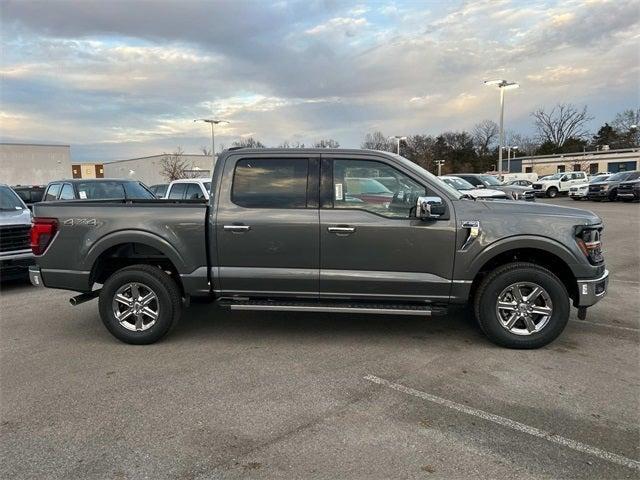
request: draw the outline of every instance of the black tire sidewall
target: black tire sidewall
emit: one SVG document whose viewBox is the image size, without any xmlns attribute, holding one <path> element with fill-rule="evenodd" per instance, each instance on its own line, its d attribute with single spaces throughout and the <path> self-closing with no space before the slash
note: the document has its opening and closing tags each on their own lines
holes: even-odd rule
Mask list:
<svg viewBox="0 0 640 480">
<path fill-rule="evenodd" d="M 143 270 L 123 269 L 112 275 L 104 284 L 99 297 L 99 308 L 102 321 L 111 334 L 123 342 L 133 344 L 148 344 L 156 342 L 168 332 L 174 322 L 175 310 L 168 288 L 155 276 Z M 139 332 L 131 331 L 121 326 L 113 313 L 112 302 L 116 291 L 125 284 L 135 282 L 145 285 L 157 295 L 160 312 L 155 324 L 149 329 Z"/>
<path fill-rule="evenodd" d="M 496 276 L 483 290 L 479 299 L 478 312 L 479 316 L 478 320 L 482 329 L 492 342 L 510 348 L 537 348 L 545 345 L 556 339 L 564 329 L 568 321 L 570 311 L 568 295 L 566 289 L 559 279 L 549 272 L 532 266 L 507 271 Z M 538 284 L 546 290 L 550 297 L 553 305 L 553 313 L 549 322 L 540 332 L 525 336 L 510 333 L 499 323 L 496 313 L 496 303 L 499 295 L 506 287 L 517 282 L 530 282 Z"/>
</svg>

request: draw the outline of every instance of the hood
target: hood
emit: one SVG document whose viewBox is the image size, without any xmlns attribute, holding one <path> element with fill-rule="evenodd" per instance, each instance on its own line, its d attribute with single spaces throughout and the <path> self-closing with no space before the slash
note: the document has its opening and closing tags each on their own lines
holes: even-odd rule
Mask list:
<svg viewBox="0 0 640 480">
<path fill-rule="evenodd" d="M 22 209 L 20 210 L 0 210 L 0 225 L 31 225 L 31 211 L 27 209 Z"/>
<path fill-rule="evenodd" d="M 491 202 L 485 202 L 488 209 L 507 215 L 511 215 L 515 214 L 522 215 L 533 215 L 537 217 L 545 216 L 546 217 L 560 217 L 568 219 L 572 219 L 579 223 L 586 225 L 599 223 L 603 222 L 597 215 L 590 211 L 577 208 L 567 207 L 544 203 L 522 202 L 517 202 L 496 200 Z"/>
<path fill-rule="evenodd" d="M 632 185 L 640 183 L 640 179 L 635 179 L 633 180 L 629 180 L 621 182 L 620 185 Z"/>
<path fill-rule="evenodd" d="M 531 190 L 531 188 L 521 186 L 511 185 L 500 185 L 502 186 L 497 186 L 494 188 L 505 192 L 514 192 L 523 193 Z"/>
<path fill-rule="evenodd" d="M 478 198 L 491 197 L 503 197 L 505 194 L 505 192 L 487 188 L 482 189 L 477 189 L 467 190 L 463 193 L 468 193 L 473 196 Z"/>
</svg>

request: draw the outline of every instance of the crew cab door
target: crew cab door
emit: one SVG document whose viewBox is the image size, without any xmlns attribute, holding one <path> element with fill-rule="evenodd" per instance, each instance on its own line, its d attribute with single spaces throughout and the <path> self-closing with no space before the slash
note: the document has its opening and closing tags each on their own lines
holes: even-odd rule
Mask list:
<svg viewBox="0 0 640 480">
<path fill-rule="evenodd" d="M 365 157 L 357 155 L 322 154 L 320 229 L 320 290 L 322 298 L 341 298 L 396 301 L 449 301 L 455 247 L 456 227 L 452 202 L 443 194 L 421 180 L 401 165 L 383 157 Z M 415 218 L 416 197 L 426 195 L 440 196 L 447 206 L 447 214 L 440 220 L 425 221 Z"/>
<path fill-rule="evenodd" d="M 297 153 L 272 156 L 263 155 L 247 156 L 233 155 L 226 159 L 217 201 L 216 235 L 218 260 L 218 281 L 214 288 L 221 296 L 311 297 L 317 298 L 319 290 L 319 199 L 319 155 Z"/>
</svg>

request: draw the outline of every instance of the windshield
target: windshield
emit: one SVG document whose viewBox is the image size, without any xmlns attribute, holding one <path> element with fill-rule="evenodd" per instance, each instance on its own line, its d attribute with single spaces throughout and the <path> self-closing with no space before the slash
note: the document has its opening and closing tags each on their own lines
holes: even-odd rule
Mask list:
<svg viewBox="0 0 640 480">
<path fill-rule="evenodd" d="M 25 207 L 20 199 L 9 187 L 5 186 L 0 186 L 0 210 L 6 211 L 17 210 L 23 210 Z"/>
<path fill-rule="evenodd" d="M 497 178 L 491 175 L 480 175 L 479 177 L 482 182 L 486 185 L 493 186 L 501 186 L 502 184 Z"/>
<path fill-rule="evenodd" d="M 460 191 L 471 190 L 475 188 L 472 184 L 461 178 L 455 177 L 441 177 L 440 179 L 444 182 L 451 186 Z"/>
<path fill-rule="evenodd" d="M 560 172 L 550 176 L 544 177 L 545 180 L 558 180 L 562 178 L 565 174 L 566 173 Z"/>
<path fill-rule="evenodd" d="M 630 175 L 630 173 L 628 172 L 620 172 L 613 175 L 608 179 L 611 181 L 617 181 L 626 180 Z"/>
<path fill-rule="evenodd" d="M 592 178 L 589 183 L 594 183 L 601 182 L 606 180 L 611 176 L 607 175 L 599 175 L 597 176 Z"/>
</svg>

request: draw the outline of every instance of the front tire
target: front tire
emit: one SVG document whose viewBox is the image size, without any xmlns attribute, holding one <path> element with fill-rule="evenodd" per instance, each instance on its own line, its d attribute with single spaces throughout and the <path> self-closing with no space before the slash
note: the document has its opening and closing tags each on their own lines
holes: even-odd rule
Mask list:
<svg viewBox="0 0 640 480">
<path fill-rule="evenodd" d="M 554 187 L 551 187 L 547 189 L 546 194 L 549 198 L 553 198 L 557 197 L 558 193 L 558 189 Z"/>
<path fill-rule="evenodd" d="M 158 267 L 147 265 L 134 265 L 119 270 L 109 277 L 104 284 L 99 297 L 99 310 L 102 321 L 111 334 L 123 342 L 131 344 L 150 344 L 156 342 L 166 335 L 177 322 L 182 308 L 180 291 L 174 280 Z"/>
<path fill-rule="evenodd" d="M 548 344 L 557 338 L 566 326 L 569 316 L 569 296 L 563 283 L 550 271 L 533 263 L 521 262 L 514 262 L 498 268 L 486 276 L 480 285 L 474 300 L 474 309 L 477 320 L 482 330 L 493 343 L 509 348 L 528 349 L 538 348 Z"/>
</svg>

